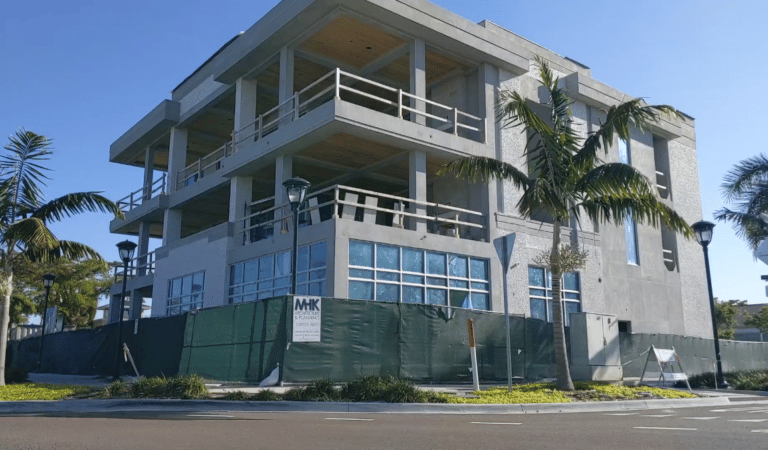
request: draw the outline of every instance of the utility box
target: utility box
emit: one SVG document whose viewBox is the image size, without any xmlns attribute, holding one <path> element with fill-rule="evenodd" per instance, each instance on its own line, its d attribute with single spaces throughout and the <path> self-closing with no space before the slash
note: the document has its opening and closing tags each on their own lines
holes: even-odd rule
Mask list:
<svg viewBox="0 0 768 450">
<path fill-rule="evenodd" d="M 570 315 L 571 373 L 574 380 L 581 381 L 621 381 L 624 377 L 621 363 L 618 324 L 617 316 L 589 313 L 576 313 Z"/>
</svg>

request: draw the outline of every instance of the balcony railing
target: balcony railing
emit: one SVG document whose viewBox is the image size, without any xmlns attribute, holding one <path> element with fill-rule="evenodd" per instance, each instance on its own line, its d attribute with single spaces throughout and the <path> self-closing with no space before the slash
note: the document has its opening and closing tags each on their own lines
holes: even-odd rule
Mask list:
<svg viewBox="0 0 768 450">
<path fill-rule="evenodd" d="M 456 108 L 441 104 L 380 83 L 375 82 L 341 70 L 337 68 L 328 73 L 265 113 L 261 114 L 252 122 L 233 133 L 233 139 L 215 151 L 177 173 L 177 190 L 192 183 L 220 169 L 222 160 L 237 151 L 239 145 L 257 141 L 274 132 L 284 125 L 294 121 L 332 99 L 336 98 L 358 104 L 404 120 L 409 120 L 418 116 L 424 118 L 425 126 L 454 135 L 485 143 L 487 134 L 487 123 L 485 119 L 467 113 Z M 410 103 L 424 105 L 424 109 L 412 107 Z"/>
<path fill-rule="evenodd" d="M 127 196 L 117 201 L 117 205 L 123 213 L 126 213 L 141 205 L 142 203 L 151 199 L 159 195 L 164 195 L 166 192 L 166 174 L 164 173 L 161 177 L 154 181 L 151 185 L 145 186 L 137 190 L 132 192 Z"/>
<path fill-rule="evenodd" d="M 154 274 L 155 270 L 156 253 L 153 251 L 146 254 L 136 257 L 129 261 L 127 273 L 129 278 L 132 277 L 139 277 Z M 115 283 L 124 275 L 123 264 L 114 267 L 114 271 Z"/>
<path fill-rule="evenodd" d="M 338 218 L 371 224 L 400 228 L 414 228 L 416 223 L 425 223 L 429 233 L 476 240 L 484 239 L 484 215 L 479 212 L 447 205 L 422 201 L 355 188 L 338 185 L 319 190 L 309 195 L 303 207 L 299 212 L 299 226 L 308 226 Z M 239 223 L 242 231 L 244 243 L 253 243 L 270 237 L 276 234 L 290 232 L 291 214 L 289 204 L 275 205 L 273 196 L 249 204 L 246 208 L 246 215 Z"/>
</svg>

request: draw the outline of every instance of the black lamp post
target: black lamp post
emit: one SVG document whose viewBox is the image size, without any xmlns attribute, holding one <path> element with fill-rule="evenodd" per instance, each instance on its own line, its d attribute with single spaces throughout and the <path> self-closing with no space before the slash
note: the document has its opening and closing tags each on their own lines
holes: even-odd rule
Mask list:
<svg viewBox="0 0 768 450">
<path fill-rule="evenodd" d="M 287 193 L 293 216 L 293 228 L 294 232 L 293 241 L 293 252 L 291 294 L 295 295 L 297 291 L 297 276 L 298 254 L 298 211 L 303 203 L 310 185 L 308 181 L 301 178 L 291 178 L 283 183 Z"/>
<path fill-rule="evenodd" d="M 127 240 L 117 244 L 120 258 L 123 263 L 123 275 L 122 292 L 119 310 L 118 335 L 116 350 L 116 356 L 114 374 L 114 379 L 118 380 L 120 376 L 120 352 L 122 345 L 122 326 L 128 274 L 128 266 L 133 257 L 137 244 Z"/>
<path fill-rule="evenodd" d="M 41 334 L 41 340 L 38 360 L 37 369 L 38 371 L 42 371 L 42 359 L 44 343 L 48 304 L 50 289 L 55 281 L 56 276 L 52 274 L 46 274 L 42 276 L 43 280 L 43 283 L 46 291 L 44 308 L 42 316 L 43 316 Z"/>
<path fill-rule="evenodd" d="M 718 388 L 725 389 L 729 387 L 723 376 L 723 372 L 721 358 L 718 331 L 715 306 L 711 280 L 710 268 L 708 256 L 708 246 L 712 239 L 714 224 L 706 221 L 701 221 L 692 225 L 698 242 L 700 243 L 703 248 L 705 263 L 711 315 L 714 338 L 717 367 L 716 381 Z"/>
</svg>

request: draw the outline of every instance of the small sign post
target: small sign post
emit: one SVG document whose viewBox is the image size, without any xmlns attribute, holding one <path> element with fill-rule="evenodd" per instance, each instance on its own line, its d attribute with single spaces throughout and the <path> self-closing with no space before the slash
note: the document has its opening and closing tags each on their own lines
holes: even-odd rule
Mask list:
<svg viewBox="0 0 768 450">
<path fill-rule="evenodd" d="M 676 353 L 674 347 L 670 349 L 659 349 L 652 345 L 649 350 L 647 359 L 642 373 L 640 379 L 641 384 L 646 373 L 649 364 L 653 359 L 658 365 L 660 372 L 658 381 L 661 381 L 663 386 L 669 381 L 684 381 L 688 387 L 689 391 L 692 391 L 686 374 L 681 363 L 680 359 Z M 675 371 L 675 363 L 679 368 L 679 372 Z"/>
<path fill-rule="evenodd" d="M 293 301 L 292 342 L 321 342 L 321 297 L 294 296 Z"/>
<path fill-rule="evenodd" d="M 468 327 L 469 343 L 471 359 L 474 390 L 476 391 L 480 391 L 479 380 L 479 375 L 478 368 L 476 351 L 475 334 L 474 324 L 472 319 L 468 319 Z"/>
</svg>

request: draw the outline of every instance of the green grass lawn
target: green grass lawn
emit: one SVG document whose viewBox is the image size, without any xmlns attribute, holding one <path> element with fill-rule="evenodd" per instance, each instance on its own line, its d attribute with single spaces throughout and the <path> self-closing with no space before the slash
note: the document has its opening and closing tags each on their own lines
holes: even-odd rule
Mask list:
<svg viewBox="0 0 768 450">
<path fill-rule="evenodd" d="M 696 396 L 687 392 L 643 386 L 617 386 L 608 384 L 591 382 L 575 382 L 576 392 L 565 392 L 556 390 L 553 383 L 533 383 L 516 386 L 512 391 L 508 391 L 506 387 L 497 387 L 475 392 L 476 398 L 454 397 L 448 397 L 448 403 L 471 404 L 507 404 L 530 403 L 562 403 L 576 401 L 606 401 L 663 398 L 695 398 Z"/>
<path fill-rule="evenodd" d="M 83 386 L 55 385 L 25 383 L 0 386 L 0 401 L 17 401 L 40 400 L 58 400 L 66 398 L 89 393 L 93 389 Z"/>
</svg>

